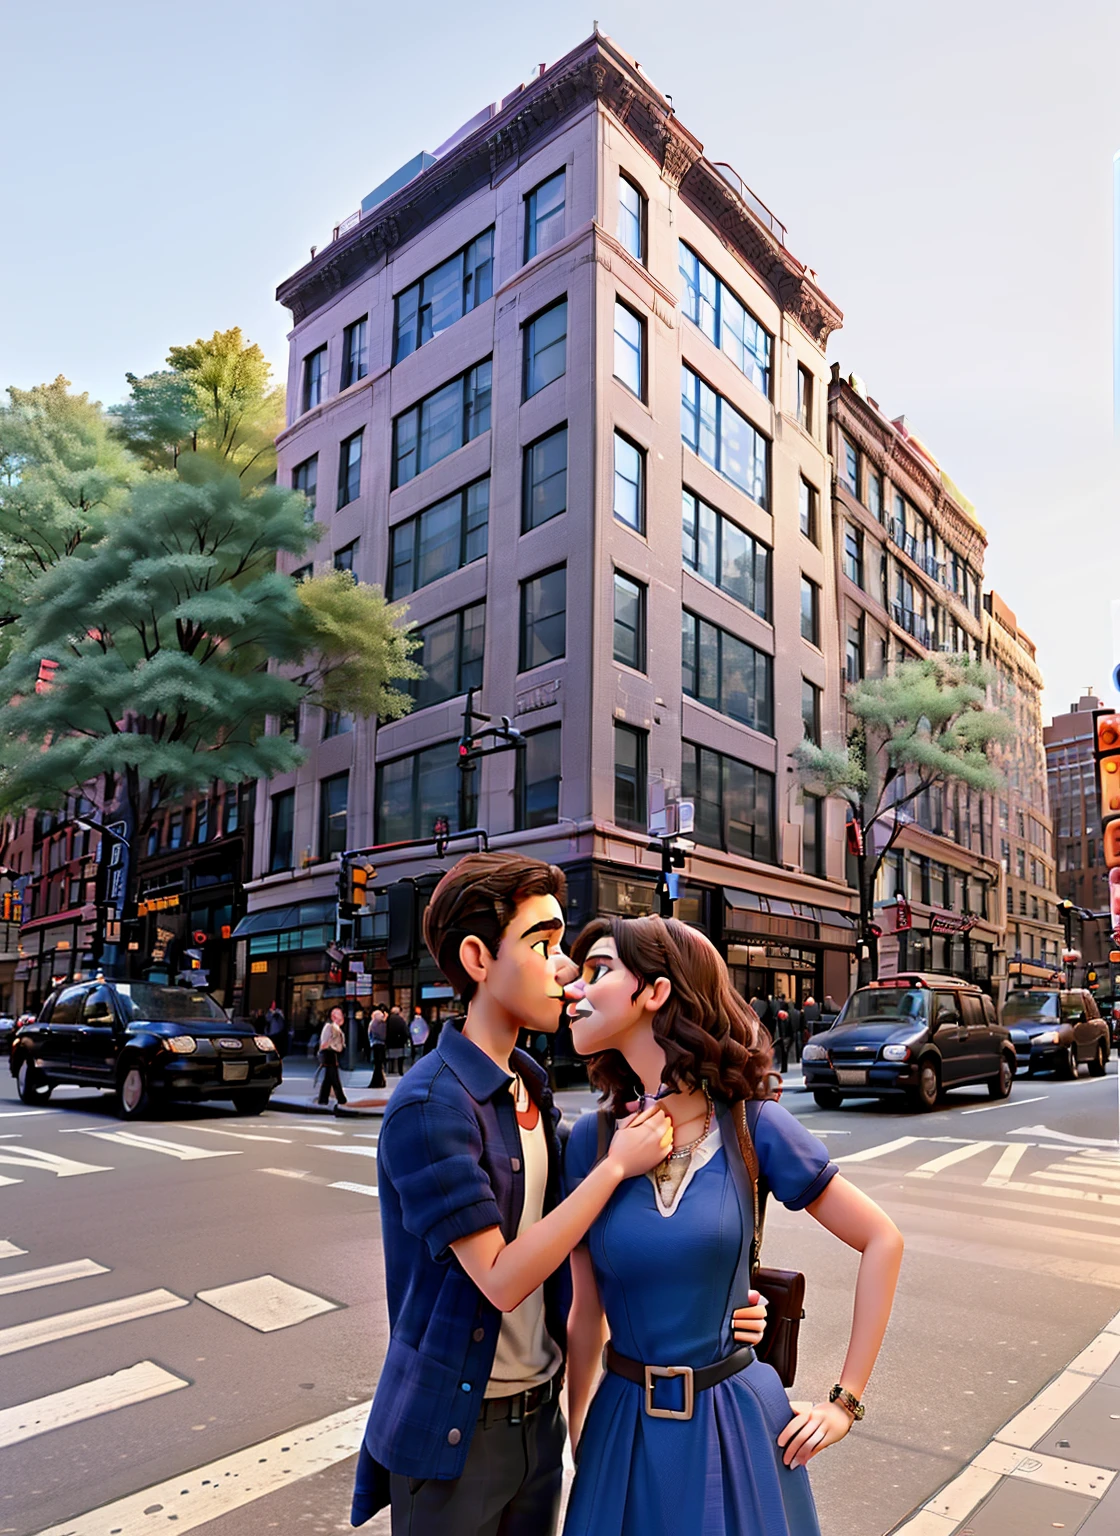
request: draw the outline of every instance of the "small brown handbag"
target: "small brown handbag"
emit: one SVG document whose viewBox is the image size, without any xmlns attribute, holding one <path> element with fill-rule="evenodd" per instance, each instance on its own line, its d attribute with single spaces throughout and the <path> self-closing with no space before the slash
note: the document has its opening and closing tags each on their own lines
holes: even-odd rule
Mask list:
<svg viewBox="0 0 1120 1536">
<path fill-rule="evenodd" d="M 805 1278 L 801 1272 L 763 1267 L 759 1263 L 768 1191 L 764 1183 L 760 1194 L 760 1172 L 757 1154 L 746 1117 L 746 1101 L 737 1101 L 732 1110 L 740 1148 L 751 1185 L 754 1213 L 754 1228 L 750 1253 L 751 1284 L 768 1302 L 767 1319 L 763 1338 L 755 1350 L 757 1357 L 773 1367 L 786 1389 L 792 1387 L 796 1374 L 800 1323 L 804 1316 Z"/>
</svg>

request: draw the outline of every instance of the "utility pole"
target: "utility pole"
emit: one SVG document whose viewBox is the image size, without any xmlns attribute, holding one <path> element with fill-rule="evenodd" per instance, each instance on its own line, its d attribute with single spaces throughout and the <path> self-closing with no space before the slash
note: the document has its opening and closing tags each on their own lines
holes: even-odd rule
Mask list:
<svg viewBox="0 0 1120 1536">
<path fill-rule="evenodd" d="M 467 692 L 464 708 L 462 729 L 458 749 L 458 764 L 460 775 L 458 801 L 458 818 L 460 830 L 466 829 L 474 818 L 469 814 L 472 802 L 477 806 L 477 795 L 472 793 L 472 780 L 476 763 L 484 757 L 510 750 L 523 751 L 526 746 L 526 739 L 512 724 L 509 716 L 503 715 L 499 726 L 488 725 L 492 717 L 474 708 L 474 696 L 478 689 L 471 687 Z M 483 722 L 484 729 L 475 729 L 475 722 Z"/>
</svg>

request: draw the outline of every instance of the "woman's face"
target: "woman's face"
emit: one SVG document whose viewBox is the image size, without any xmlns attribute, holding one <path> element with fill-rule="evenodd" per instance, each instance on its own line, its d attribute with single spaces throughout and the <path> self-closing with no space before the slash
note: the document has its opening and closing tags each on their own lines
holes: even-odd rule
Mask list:
<svg viewBox="0 0 1120 1536">
<path fill-rule="evenodd" d="M 575 1050 L 586 1057 L 612 1048 L 624 1052 L 636 1031 L 650 1028 L 656 1008 L 651 1008 L 651 989 L 636 978 L 619 959 L 613 938 L 608 935 L 596 939 L 585 957 L 579 977 L 564 987 Z"/>
</svg>

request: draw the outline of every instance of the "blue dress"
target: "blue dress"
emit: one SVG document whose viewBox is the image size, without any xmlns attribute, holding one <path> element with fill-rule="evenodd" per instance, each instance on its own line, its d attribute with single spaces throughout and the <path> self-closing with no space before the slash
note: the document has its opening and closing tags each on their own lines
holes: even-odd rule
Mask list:
<svg viewBox="0 0 1120 1536">
<path fill-rule="evenodd" d="M 563 1536 L 713 1536 L 820 1536 L 807 1470 L 785 1468 L 775 1439 L 791 1418 L 788 1397 L 774 1369 L 756 1359 L 737 1374 L 695 1395 L 694 1416 L 688 1421 L 647 1417 L 642 1386 L 606 1371 L 588 1411 Z M 731 1332 L 731 1313 L 748 1301 L 747 1255 L 752 1223 L 749 1188 L 731 1116 L 721 1109 L 719 1148 L 692 1176 L 671 1216 L 661 1214 L 651 1180 L 643 1175 L 623 1182 L 591 1229 L 587 1243 L 615 1350 L 644 1364 L 704 1366 L 737 1349 Z M 761 1172 L 773 1195 L 790 1209 L 802 1209 L 818 1196 L 837 1170 L 822 1143 L 775 1101 L 747 1107 Z M 594 1165 L 597 1148 L 596 1115 L 587 1113 L 573 1127 L 566 1153 L 566 1184 L 572 1189 Z M 658 1382 L 655 1407 L 682 1407 L 680 1379 Z"/>
</svg>

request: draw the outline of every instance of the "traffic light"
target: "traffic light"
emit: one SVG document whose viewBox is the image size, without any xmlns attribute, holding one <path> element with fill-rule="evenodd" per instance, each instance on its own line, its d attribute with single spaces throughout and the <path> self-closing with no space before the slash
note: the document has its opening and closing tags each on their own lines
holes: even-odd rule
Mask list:
<svg viewBox="0 0 1120 1536">
<path fill-rule="evenodd" d="M 368 886 L 376 876 L 377 871 L 366 859 L 343 860 L 339 873 L 339 909 L 341 918 L 352 918 L 368 904 Z"/>
<path fill-rule="evenodd" d="M 1109 873 L 1110 927 L 1115 940 L 1120 943 L 1120 866 L 1114 866 Z"/>
<path fill-rule="evenodd" d="M 1105 864 L 1110 870 L 1120 867 L 1120 713 L 1109 710 L 1099 710 L 1094 713 L 1095 735 L 1095 755 L 1098 773 L 1098 784 Z"/>
<path fill-rule="evenodd" d="M 13 893 L 9 892 L 4 892 L 2 899 L 2 919 L 5 923 L 9 923 L 13 920 L 12 916 L 13 902 Z"/>
</svg>

